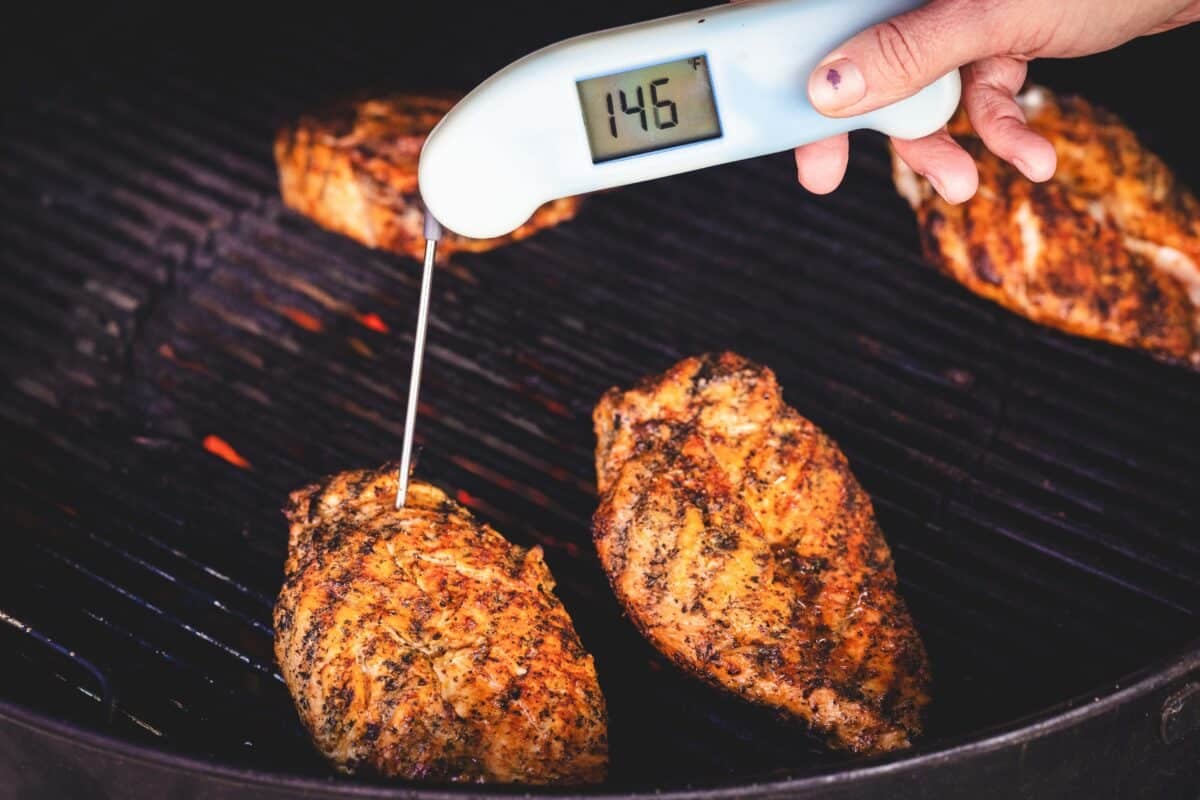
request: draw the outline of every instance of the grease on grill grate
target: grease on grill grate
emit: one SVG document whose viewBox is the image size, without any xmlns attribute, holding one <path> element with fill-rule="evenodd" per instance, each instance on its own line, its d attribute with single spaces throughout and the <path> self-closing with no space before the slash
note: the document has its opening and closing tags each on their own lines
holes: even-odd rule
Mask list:
<svg viewBox="0 0 1200 800">
<path fill-rule="evenodd" d="M 590 409 L 601 393 L 698 351 L 733 348 L 777 370 L 789 403 L 830 432 L 873 497 L 910 606 L 930 650 L 935 682 L 928 740 L 946 740 L 1044 708 L 1139 666 L 1200 633 L 1200 416 L 1200 377 L 1037 328 L 971 297 L 920 263 L 910 214 L 890 188 L 885 155 L 875 140 L 861 140 L 846 187 L 830 198 L 810 199 L 794 184 L 787 158 L 766 158 L 596 196 L 577 221 L 496 253 L 453 258 L 436 280 L 419 430 L 421 472 L 522 545 L 541 544 L 610 699 L 613 783 L 673 785 L 820 766 L 847 758 L 823 752 L 798 729 L 679 676 L 622 619 L 595 561 L 587 527 L 594 503 Z M 0 433 L 7 443 L 0 495 L 11 553 L 0 561 L 0 635 L 8 673 L 3 696 L 126 737 L 253 766 L 322 774 L 272 662 L 270 616 L 286 539 L 279 508 L 287 492 L 322 473 L 382 463 L 397 453 L 419 265 L 361 248 L 280 209 L 268 144 L 295 81 L 222 91 L 165 68 L 128 96 L 83 92 L 45 101 L 0 132 L 1 367 L 13 388 L 0 402 Z"/>
</svg>

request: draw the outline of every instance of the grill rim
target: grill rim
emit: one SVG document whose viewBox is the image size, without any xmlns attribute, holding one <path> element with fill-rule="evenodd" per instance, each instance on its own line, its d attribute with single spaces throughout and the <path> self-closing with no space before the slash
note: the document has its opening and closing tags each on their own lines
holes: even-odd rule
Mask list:
<svg viewBox="0 0 1200 800">
<path fill-rule="evenodd" d="M 759 781 L 752 777 L 664 790 L 651 786 L 612 791 L 603 785 L 572 788 L 567 793 L 551 787 L 505 784 L 433 786 L 407 780 L 383 785 L 304 776 L 267 769 L 242 768 L 111 735 L 87 725 L 67 721 L 0 697 L 0 721 L 46 737 L 53 737 L 76 748 L 75 752 L 111 759 L 116 756 L 143 766 L 173 771 L 177 777 L 294 794 L 298 797 L 454 800 L 525 796 L 551 799 L 584 798 L 607 800 L 652 797 L 662 800 L 700 800 L 704 798 L 744 798 L 794 795 L 896 775 L 950 768 L 979 756 L 1042 738 L 1129 707 L 1181 679 L 1200 674 L 1200 636 L 1166 657 L 1038 712 L 982 730 L 948 743 L 932 742 L 876 758 L 861 766 L 828 765 Z M 1065 756 L 1077 758 L 1091 749 L 1091 741 L 1082 736 L 1078 750 Z M 313 750 L 312 759 L 322 758 Z"/>
</svg>

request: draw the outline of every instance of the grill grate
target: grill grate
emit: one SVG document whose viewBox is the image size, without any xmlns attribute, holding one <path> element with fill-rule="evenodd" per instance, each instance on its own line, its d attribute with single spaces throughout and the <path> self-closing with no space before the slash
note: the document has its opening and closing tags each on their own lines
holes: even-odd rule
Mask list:
<svg viewBox="0 0 1200 800">
<path fill-rule="evenodd" d="M 846 186 L 829 198 L 809 198 L 794 184 L 787 156 L 765 158 L 592 197 L 579 220 L 493 254 L 456 256 L 437 276 L 422 408 L 420 474 L 447 488 L 517 543 L 542 545 L 584 642 L 596 656 L 611 712 L 615 786 L 678 785 L 833 766 L 848 760 L 818 748 L 799 729 L 679 677 L 622 619 L 593 557 L 587 526 L 594 503 L 590 408 L 601 393 L 699 351 L 733 348 L 776 369 L 789 402 L 836 437 L 874 500 L 910 604 L 929 645 L 937 685 L 928 739 L 943 742 L 1040 710 L 1171 653 L 1200 634 L 1200 526 L 1200 378 L 1125 352 L 1041 330 L 959 290 L 920 262 L 911 216 L 889 186 L 887 156 L 876 139 L 859 136 Z M 225 71 L 165 39 L 126 59 L 115 56 L 34 99 L 0 126 L 0 367 L 13 388 L 0 402 L 5 467 L 0 495 L 14 553 L 0 562 L 0 646 L 6 654 L 0 696 L 126 738 L 242 765 L 325 775 L 297 722 L 271 656 L 270 613 L 286 543 L 279 508 L 287 492 L 325 472 L 379 463 L 396 456 L 419 272 L 411 261 L 363 249 L 280 209 L 269 147 L 276 122 L 326 93 L 387 76 L 387 42 L 366 39 L 348 22 L 324 20 L 276 47 L 254 41 L 255 81 L 235 58 Z M 465 85 L 507 58 L 586 24 L 554 18 L 532 38 L 496 41 L 439 77 Z"/>
</svg>

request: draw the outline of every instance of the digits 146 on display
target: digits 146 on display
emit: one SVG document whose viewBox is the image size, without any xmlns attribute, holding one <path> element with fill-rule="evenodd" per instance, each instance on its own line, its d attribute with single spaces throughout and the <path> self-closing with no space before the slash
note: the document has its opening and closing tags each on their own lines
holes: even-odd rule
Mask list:
<svg viewBox="0 0 1200 800">
<path fill-rule="evenodd" d="M 644 86 L 638 85 L 635 92 L 631 92 L 635 98 L 632 104 L 625 90 L 618 90 L 618 99 L 616 104 L 612 92 L 606 93 L 606 104 L 610 134 L 614 138 L 619 138 L 617 119 L 617 109 L 625 115 L 637 117 L 642 131 L 649 131 L 649 125 Z M 654 125 L 657 130 L 666 130 L 674 127 L 679 123 L 676 103 L 661 96 L 659 90 L 669 82 L 669 78 L 662 77 L 651 81 L 648 86 Z"/>
</svg>

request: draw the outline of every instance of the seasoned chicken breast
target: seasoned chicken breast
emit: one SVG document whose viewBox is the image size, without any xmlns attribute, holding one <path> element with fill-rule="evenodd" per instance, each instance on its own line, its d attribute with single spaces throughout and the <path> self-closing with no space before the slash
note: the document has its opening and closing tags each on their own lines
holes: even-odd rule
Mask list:
<svg viewBox="0 0 1200 800">
<path fill-rule="evenodd" d="M 1032 129 L 1051 140 L 1058 155 L 1058 171 L 1048 183 L 1034 184 L 986 149 L 961 109 L 950 123 L 949 130 L 979 162 L 981 187 L 974 199 L 955 207 L 941 201 L 926 180 L 917 176 L 893 153 L 895 186 L 915 209 L 927 258 L 972 291 L 1034 321 L 1066 332 L 1147 351 L 1162 360 L 1200 368 L 1200 203 L 1117 117 L 1077 97 L 1057 97 L 1042 87 L 1033 87 L 1018 97 Z"/>
<path fill-rule="evenodd" d="M 553 593 L 554 582 L 538 547 L 528 550 L 513 545 L 430 484 L 412 482 L 404 509 L 394 510 L 397 471 L 391 466 L 375 471 L 344 472 L 294 492 L 284 512 L 291 524 L 285 578 L 274 612 L 276 655 L 300 716 L 318 748 L 339 770 L 436 781 L 547 783 L 586 783 L 603 780 L 607 764 L 606 709 L 591 656 L 584 650 L 566 611 Z"/>
<path fill-rule="evenodd" d="M 423 212 L 419 199 L 417 173 L 420 152 L 427 135 L 460 98 L 450 92 L 424 95 L 396 93 L 373 97 L 352 97 L 305 116 L 279 129 L 274 148 L 284 204 L 331 230 L 350 237 L 370 247 L 422 258 L 424 249 Z M 515 241 L 574 217 L 581 202 L 578 196 L 553 201 L 539 208 L 527 222 L 505 237 L 483 240 L 470 239 L 447 232 L 438 246 L 439 257 L 460 251 L 484 251 Z"/>
<path fill-rule="evenodd" d="M 726 353 L 687 359 L 628 391 L 610 389 L 595 408 L 596 464 L 601 501 L 594 517 L 594 543 L 617 596 L 648 640 L 683 669 L 741 696 L 804 720 L 834 747 L 869 753 L 904 748 L 921 729 L 921 712 L 928 702 L 929 671 L 924 647 L 898 591 L 890 551 L 874 518 L 872 505 L 834 442 L 784 402 L 773 372 L 737 355 Z"/>
</svg>

